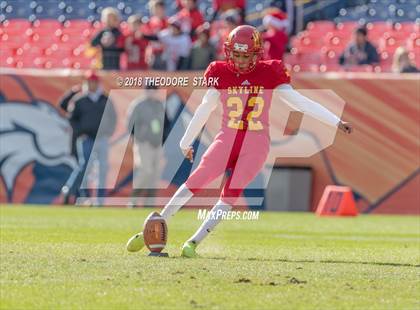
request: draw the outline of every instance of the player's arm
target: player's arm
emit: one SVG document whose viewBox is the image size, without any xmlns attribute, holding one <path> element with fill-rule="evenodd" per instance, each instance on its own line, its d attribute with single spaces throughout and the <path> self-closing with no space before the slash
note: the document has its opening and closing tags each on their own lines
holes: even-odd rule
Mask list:
<svg viewBox="0 0 420 310">
<path fill-rule="evenodd" d="M 215 109 L 219 101 L 220 94 L 219 91 L 214 88 L 210 88 L 203 97 L 202 102 L 198 107 L 185 132 L 180 142 L 180 147 L 185 157 L 189 159 L 192 163 L 193 157 L 193 151 L 192 144 L 193 142 L 200 132 L 209 118 L 211 114 Z"/>
<path fill-rule="evenodd" d="M 352 127 L 350 123 L 342 121 L 340 118 L 317 102 L 314 101 L 304 96 L 297 91 L 289 84 L 282 84 L 276 88 L 278 95 L 294 108 L 304 113 L 306 113 L 316 118 L 329 125 L 336 126 L 341 130 L 346 133 L 352 133 Z"/>
</svg>

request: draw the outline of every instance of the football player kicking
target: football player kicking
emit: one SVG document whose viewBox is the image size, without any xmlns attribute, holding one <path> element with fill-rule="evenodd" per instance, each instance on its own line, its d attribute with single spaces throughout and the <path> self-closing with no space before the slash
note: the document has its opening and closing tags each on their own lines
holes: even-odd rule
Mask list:
<svg viewBox="0 0 420 310">
<path fill-rule="evenodd" d="M 180 147 L 185 157 L 193 161 L 193 142 L 220 101 L 223 107 L 222 127 L 203 156 L 198 166 L 181 186 L 161 212 L 161 216 L 167 221 L 198 191 L 227 171 L 231 172 L 227 178 L 219 200 L 211 210 L 212 214 L 222 214 L 230 210 L 246 186 L 250 183 L 263 167 L 269 152 L 270 143 L 269 128 L 269 112 L 272 95 L 276 96 L 276 90 L 280 90 L 282 98 L 295 108 L 339 129 L 347 133 L 352 132 L 352 125 L 342 121 L 335 115 L 321 105 L 303 96 L 290 86 L 290 77 L 280 60 L 261 60 L 263 45 L 260 33 L 253 26 L 243 25 L 232 30 L 224 46 L 227 61 L 215 61 L 209 65 L 204 75 L 206 80 L 218 78 L 218 85 L 208 89 L 201 103 L 197 109 L 180 143 Z M 196 247 L 216 226 L 221 220 L 221 216 L 210 216 L 202 224 L 193 236 L 185 242 L 182 248 L 182 257 L 197 257 Z M 139 233 L 130 238 L 127 244 L 127 250 L 131 252 L 139 251 L 144 245 L 143 233 Z"/>
</svg>

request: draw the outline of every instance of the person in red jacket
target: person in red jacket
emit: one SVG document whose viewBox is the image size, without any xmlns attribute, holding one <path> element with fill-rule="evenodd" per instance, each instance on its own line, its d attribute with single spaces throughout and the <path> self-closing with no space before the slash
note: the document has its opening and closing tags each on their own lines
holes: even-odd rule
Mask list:
<svg viewBox="0 0 420 310">
<path fill-rule="evenodd" d="M 245 20 L 245 10 L 246 5 L 245 0 L 213 0 L 213 8 L 214 12 L 212 17 L 211 20 L 213 20 L 219 15 L 229 10 L 234 9 L 239 11 L 241 18 L 240 24 L 241 22 L 242 24 Z"/>
<path fill-rule="evenodd" d="M 194 40 L 196 37 L 195 32 L 198 27 L 204 23 L 204 19 L 202 14 L 197 7 L 197 0 L 183 0 L 182 2 L 183 8 L 175 15 L 181 23 L 181 28 L 184 33 L 189 33 Z"/>
<path fill-rule="evenodd" d="M 165 11 L 165 2 L 161 0 L 150 1 L 150 17 L 149 22 L 145 25 L 144 30 L 145 34 L 150 35 L 155 35 L 162 30 L 166 29 L 168 26 L 168 18 Z M 150 42 L 146 58 L 149 66 L 156 70 L 163 70 L 166 68 L 166 64 L 162 57 L 164 47 L 162 43 L 158 41 Z"/>
<path fill-rule="evenodd" d="M 277 9 L 271 12 L 263 18 L 263 24 L 267 30 L 263 35 L 264 43 L 265 41 L 264 48 L 265 52 L 264 59 L 273 59 L 282 60 L 288 41 L 288 37 L 287 32 L 289 25 L 288 21 L 287 16 L 283 11 Z"/>
<path fill-rule="evenodd" d="M 144 70 L 148 68 L 146 61 L 146 49 L 148 46 L 149 42 L 147 39 L 143 38 L 143 34 L 141 30 L 142 22 L 140 15 L 133 15 L 128 18 L 127 23 L 128 21 L 129 32 L 126 36 L 125 41 L 125 48 L 127 55 L 127 70 Z"/>
</svg>

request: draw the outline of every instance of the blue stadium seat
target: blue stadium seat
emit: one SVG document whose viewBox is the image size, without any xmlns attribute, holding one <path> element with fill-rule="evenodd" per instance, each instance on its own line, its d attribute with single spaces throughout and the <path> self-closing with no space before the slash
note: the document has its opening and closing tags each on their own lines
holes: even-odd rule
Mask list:
<svg viewBox="0 0 420 310">
<path fill-rule="evenodd" d="M 420 10 L 416 13 L 416 7 L 417 2 L 412 0 L 372 0 L 367 4 L 360 5 L 353 8 L 343 8 L 340 10 L 336 21 L 353 20 L 362 19 L 370 21 L 381 20 L 392 20 L 396 21 L 413 20 L 418 17 Z"/>
<path fill-rule="evenodd" d="M 391 16 L 387 7 L 382 6 L 377 8 L 377 12 L 376 16 L 380 18 L 379 19 L 385 20 L 391 17 L 392 15 Z"/>
<path fill-rule="evenodd" d="M 97 8 L 99 7 L 103 8 L 108 7 L 116 7 L 116 5 L 118 2 L 114 0 L 99 0 L 101 1 L 96 1 L 96 4 Z"/>
<path fill-rule="evenodd" d="M 30 19 L 33 14 L 33 10 L 26 4 L 27 5 L 22 5 L 22 3 L 14 3 L 12 4 L 9 2 L 6 7 L 1 12 L 5 15 L 6 19 L 23 18 L 25 18 Z"/>
<path fill-rule="evenodd" d="M 127 5 L 127 7 L 126 5 L 122 11 L 122 15 L 123 14 L 126 16 L 131 16 L 129 15 L 135 14 L 137 13 L 137 9 L 134 8 L 129 5 Z"/>
<path fill-rule="evenodd" d="M 34 9 L 34 14 L 36 15 L 37 19 L 46 18 L 56 18 L 61 14 L 61 10 L 57 7 L 59 6 L 49 6 L 51 7 L 39 5 Z"/>
<path fill-rule="evenodd" d="M 375 17 L 377 14 L 377 10 L 374 8 L 369 8 L 369 10 L 367 12 L 367 16 L 371 17 Z"/>
<path fill-rule="evenodd" d="M 21 5 L 26 4 L 27 7 L 29 5 L 27 4 L 31 1 L 25 0 L 7 0 L 5 1 L 9 3 L 8 4 L 15 5 L 19 5 L 23 6 Z"/>
<path fill-rule="evenodd" d="M 380 0 L 380 2 L 379 0 L 380 4 L 385 5 L 383 6 L 387 6 L 389 5 L 397 2 L 397 0 Z"/>
<path fill-rule="evenodd" d="M 420 16 L 420 5 L 415 5 L 411 3 L 405 3 L 403 4 L 399 4 L 397 7 L 396 13 L 395 14 L 395 18 L 399 20 L 411 20 L 413 21 Z"/>
<path fill-rule="evenodd" d="M 91 11 L 86 9 L 81 9 L 83 8 L 69 12 L 68 14 L 67 12 L 63 13 L 63 17 L 64 16 L 66 20 L 73 19 L 86 19 L 91 15 Z"/>
<path fill-rule="evenodd" d="M 8 2 L 3 0 L 4 1 L 0 1 L 0 12 L 4 12 L 2 11 L 8 6 Z"/>
<path fill-rule="evenodd" d="M 96 10 L 96 6 L 97 6 L 95 2 L 94 1 L 90 1 L 88 4 L 88 9 L 92 10 L 92 11 Z"/>
<path fill-rule="evenodd" d="M 87 20 L 90 22 L 99 21 L 100 19 L 100 15 L 95 13 L 93 13 L 87 17 Z"/>
<path fill-rule="evenodd" d="M 118 2 L 116 1 L 114 5 L 114 7 L 118 9 L 118 10 L 122 12 L 126 6 L 130 6 L 127 1 L 122 1 Z"/>
<path fill-rule="evenodd" d="M 369 8 L 369 6 L 367 5 L 361 5 L 363 6 L 359 6 L 353 9 L 353 11 L 357 14 L 366 14 Z"/>
</svg>

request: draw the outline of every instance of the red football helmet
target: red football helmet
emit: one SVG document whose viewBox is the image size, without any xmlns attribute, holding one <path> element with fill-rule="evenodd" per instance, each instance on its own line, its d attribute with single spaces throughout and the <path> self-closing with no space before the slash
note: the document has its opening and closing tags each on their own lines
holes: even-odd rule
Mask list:
<svg viewBox="0 0 420 310">
<path fill-rule="evenodd" d="M 248 73 L 254 70 L 258 61 L 262 58 L 263 52 L 263 43 L 261 35 L 259 31 L 255 27 L 247 25 L 241 25 L 232 30 L 229 35 L 224 45 L 224 50 L 227 64 L 229 69 L 234 72 L 243 74 Z M 233 53 L 235 52 L 243 54 L 248 54 L 250 57 L 249 65 L 245 68 L 239 68 L 236 63 L 235 65 Z"/>
</svg>

